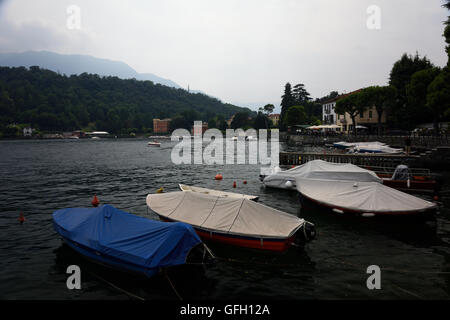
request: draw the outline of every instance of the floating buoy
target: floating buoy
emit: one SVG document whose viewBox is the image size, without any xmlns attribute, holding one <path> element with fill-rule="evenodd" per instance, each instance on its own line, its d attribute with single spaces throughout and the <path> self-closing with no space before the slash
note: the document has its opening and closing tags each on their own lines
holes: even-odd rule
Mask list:
<svg viewBox="0 0 450 320">
<path fill-rule="evenodd" d="M 244 179 L 243 184 L 247 184 L 247 181 L 245 180 Z"/>
<path fill-rule="evenodd" d="M 292 181 L 288 180 L 287 182 L 286 180 L 285 186 L 288 188 L 292 188 L 293 186 L 293 185 Z"/>
<path fill-rule="evenodd" d="M 91 202 L 91 203 L 93 207 L 97 207 L 99 204 L 100 203 L 96 195 L 94 195 L 94 197 L 92 201 Z"/>
<path fill-rule="evenodd" d="M 439 198 L 436 194 L 433 198 L 434 201 L 438 201 L 439 199 Z"/>
<path fill-rule="evenodd" d="M 26 221 L 25 220 L 24 216 L 22 212 L 20 212 L 18 220 L 20 223 L 20 224 L 24 224 L 22 223 Z"/>
<path fill-rule="evenodd" d="M 236 188 L 236 181 L 234 181 L 233 184 L 233 188 Z"/>
<path fill-rule="evenodd" d="M 163 187 L 161 187 L 155 192 L 158 193 L 163 193 L 164 191 Z"/>
<path fill-rule="evenodd" d="M 222 180 L 223 178 L 223 177 L 220 173 L 215 176 L 215 180 Z"/>
</svg>

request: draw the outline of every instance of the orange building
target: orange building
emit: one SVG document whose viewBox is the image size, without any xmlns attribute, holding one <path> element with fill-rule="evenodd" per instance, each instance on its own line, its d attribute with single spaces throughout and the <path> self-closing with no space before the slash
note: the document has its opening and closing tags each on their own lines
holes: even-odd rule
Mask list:
<svg viewBox="0 0 450 320">
<path fill-rule="evenodd" d="M 164 120 L 157 119 L 153 119 L 153 133 L 168 133 L 170 129 L 170 125 L 171 119 L 162 119 Z"/>
</svg>

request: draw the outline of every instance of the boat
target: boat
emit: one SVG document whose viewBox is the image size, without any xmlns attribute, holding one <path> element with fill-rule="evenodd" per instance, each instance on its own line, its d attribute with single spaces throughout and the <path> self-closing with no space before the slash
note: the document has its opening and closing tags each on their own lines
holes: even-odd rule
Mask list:
<svg viewBox="0 0 450 320">
<path fill-rule="evenodd" d="M 403 149 L 397 148 L 392 148 L 386 145 L 377 145 L 365 144 L 361 144 L 349 149 L 349 152 L 363 153 L 390 154 L 398 154 L 403 152 Z"/>
<path fill-rule="evenodd" d="M 212 195 L 221 197 L 230 198 L 235 198 L 240 199 L 244 198 L 250 200 L 257 201 L 259 197 L 257 196 L 228 192 L 217 190 L 210 189 L 194 186 L 190 186 L 182 184 L 178 184 L 181 191 L 189 191 Z"/>
<path fill-rule="evenodd" d="M 160 143 L 155 141 L 150 141 L 152 142 L 148 142 L 148 146 L 156 147 L 160 147 L 161 144 Z"/>
<path fill-rule="evenodd" d="M 170 267 L 207 262 L 203 257 L 213 257 L 209 250 L 203 243 L 191 226 L 185 223 L 166 223 L 142 217 L 117 209 L 110 205 L 103 205 L 96 208 L 70 208 L 57 210 L 53 214 L 53 225 L 55 230 L 70 247 L 86 258 L 96 263 L 116 269 L 151 277 L 163 270 Z"/>
<path fill-rule="evenodd" d="M 333 143 L 333 147 L 340 149 L 348 150 L 348 152 L 353 153 L 382 153 L 395 154 L 402 153 L 404 149 L 397 148 L 393 148 L 389 146 L 384 143 L 378 141 L 370 142 L 349 142 L 342 141 Z"/>
<path fill-rule="evenodd" d="M 396 167 L 363 166 L 362 167 L 373 171 L 382 179 L 382 183 L 385 185 L 401 191 L 420 193 L 428 193 L 435 194 L 439 188 L 438 183 L 431 173 L 429 169 L 419 168 L 410 168 L 406 165 L 401 164 Z"/>
<path fill-rule="evenodd" d="M 338 213 L 349 213 L 368 217 L 384 215 L 398 215 L 416 215 L 435 210 L 437 206 L 436 204 L 386 186 L 377 182 L 362 182 L 347 180 L 335 180 L 298 177 L 296 180 L 297 189 L 303 197 L 322 206 L 327 207 Z"/>
<path fill-rule="evenodd" d="M 321 160 L 313 160 L 304 164 L 284 171 L 276 172 L 263 178 L 263 184 L 268 187 L 292 190 L 297 190 L 297 178 L 306 176 L 321 179 L 346 180 L 374 182 L 382 183 L 382 179 L 377 176 L 374 172 L 349 163 L 332 163 Z"/>
<path fill-rule="evenodd" d="M 315 229 L 313 224 L 293 215 L 277 210 L 244 198 L 229 198 L 195 192 L 186 192 L 180 191 L 160 194 L 149 194 L 146 199 L 147 207 L 165 221 L 179 221 L 191 224 L 198 234 L 204 240 L 219 242 L 240 247 L 282 252 L 287 250 L 293 243 L 304 244 L 315 237 Z"/>
</svg>

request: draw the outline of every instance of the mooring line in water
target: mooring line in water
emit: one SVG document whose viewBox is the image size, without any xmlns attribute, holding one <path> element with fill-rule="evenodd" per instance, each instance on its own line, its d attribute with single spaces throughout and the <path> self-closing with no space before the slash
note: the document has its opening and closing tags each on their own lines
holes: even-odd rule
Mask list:
<svg viewBox="0 0 450 320">
<path fill-rule="evenodd" d="M 165 276 L 170 284 L 173 290 L 177 296 L 180 300 L 181 302 L 183 299 L 179 294 L 172 283 L 167 273 L 166 269 L 164 269 L 164 272 L 163 272 Z"/>
<path fill-rule="evenodd" d="M 399 273 L 403 273 L 426 274 L 437 274 L 437 275 L 441 274 L 443 275 L 450 274 L 450 272 L 440 271 L 442 272 L 436 271 L 421 271 L 411 270 L 401 269 L 397 269 L 382 267 L 381 270 L 395 272 Z M 360 268 L 361 266 L 348 262 L 347 262 L 343 260 L 335 259 L 337 264 L 338 263 L 345 264 L 356 268 Z"/>
<path fill-rule="evenodd" d="M 423 298 L 416 294 L 410 291 L 400 287 L 400 286 L 394 284 L 390 284 L 392 285 L 398 289 L 399 289 L 404 292 L 420 300 L 424 300 Z"/>
<path fill-rule="evenodd" d="M 88 271 L 88 273 L 89 273 L 95 277 L 96 277 L 102 281 L 103 281 L 115 289 L 120 291 L 126 295 L 133 298 L 143 301 L 145 301 L 145 299 L 141 297 L 131 293 L 121 288 L 106 280 L 99 276 L 94 273 Z"/>
</svg>

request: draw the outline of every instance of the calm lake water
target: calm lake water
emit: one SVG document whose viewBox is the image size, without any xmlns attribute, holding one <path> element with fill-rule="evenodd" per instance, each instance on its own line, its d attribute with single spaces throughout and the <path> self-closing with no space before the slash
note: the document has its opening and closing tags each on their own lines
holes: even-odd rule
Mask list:
<svg viewBox="0 0 450 320">
<path fill-rule="evenodd" d="M 178 277 L 174 275 L 172 284 L 180 295 L 187 298 L 220 300 L 228 299 L 449 299 L 450 293 L 450 173 L 440 172 L 445 179 L 441 199 L 441 209 L 436 219 L 428 222 L 408 221 L 401 219 L 350 218 L 311 206 L 301 208 L 296 193 L 273 189 L 265 189 L 259 180 L 259 165 L 229 165 L 221 166 L 173 165 L 170 159 L 172 142 L 162 142 L 161 148 L 147 147 L 147 140 L 106 140 L 0 141 L 0 299 L 130 299 L 123 291 L 116 289 L 113 285 L 145 299 L 179 299 L 166 279 L 159 277 L 144 281 L 113 272 L 85 261 L 65 246 L 53 229 L 51 214 L 57 209 L 71 207 L 88 207 L 95 193 L 102 203 L 108 203 L 126 211 L 156 219 L 155 215 L 147 214 L 145 196 L 163 186 L 166 192 L 178 190 L 178 183 L 189 184 L 261 196 L 259 202 L 314 222 L 318 232 L 317 238 L 303 249 L 293 248 L 283 254 L 265 253 L 211 244 L 210 246 L 219 258 L 215 265 L 206 269 L 204 275 Z M 80 264 L 82 275 L 82 289 L 69 291 L 66 287 L 66 268 L 72 264 Z M 381 290 L 368 290 L 366 286 L 368 265 L 381 266 Z M 27 221 L 21 226 L 17 219 L 22 210 Z M 223 174 L 223 181 L 215 181 L 214 176 L 219 172 Z M 237 189 L 232 189 L 233 181 L 237 181 Z"/>
</svg>

